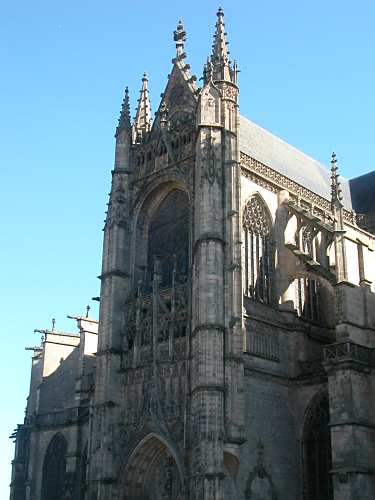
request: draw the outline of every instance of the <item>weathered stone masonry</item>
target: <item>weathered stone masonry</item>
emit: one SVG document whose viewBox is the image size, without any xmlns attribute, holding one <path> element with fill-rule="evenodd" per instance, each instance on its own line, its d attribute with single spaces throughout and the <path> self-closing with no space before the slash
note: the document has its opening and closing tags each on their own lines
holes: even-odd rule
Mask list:
<svg viewBox="0 0 375 500">
<path fill-rule="evenodd" d="M 180 21 L 174 33 L 176 49 L 172 70 L 152 122 L 148 75 L 143 75 L 135 120 L 130 119 L 127 88 L 116 133 L 115 161 L 104 232 L 99 324 L 87 315 L 76 317 L 79 334 L 44 329 L 42 343 L 33 350 L 30 391 L 24 423 L 16 428 L 10 500 L 369 500 L 375 498 L 375 410 L 374 406 L 375 332 L 375 238 L 371 231 L 372 205 L 360 202 L 365 183 L 367 198 L 375 191 L 371 176 L 347 181 L 339 177 L 337 161 L 333 153 L 330 170 L 239 114 L 238 64 L 229 60 L 223 10 L 218 9 L 212 53 L 204 66 L 201 88 L 186 61 L 184 27 Z M 362 207 L 362 214 L 355 214 L 354 207 Z"/>
</svg>

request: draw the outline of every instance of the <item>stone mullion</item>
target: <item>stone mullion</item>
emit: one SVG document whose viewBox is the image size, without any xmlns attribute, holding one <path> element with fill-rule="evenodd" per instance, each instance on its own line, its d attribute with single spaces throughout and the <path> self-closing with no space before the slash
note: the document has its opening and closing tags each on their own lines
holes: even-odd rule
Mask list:
<svg viewBox="0 0 375 500">
<path fill-rule="evenodd" d="M 255 275 L 254 254 L 254 235 L 253 231 L 250 231 L 250 243 L 251 241 L 250 248 L 250 257 L 251 277 L 251 298 L 254 298 L 255 280 Z"/>
<path fill-rule="evenodd" d="M 243 231 L 244 243 L 245 248 L 244 253 L 244 265 L 245 269 L 244 280 L 245 283 L 244 290 L 246 296 L 248 294 L 249 280 L 249 241 L 248 243 L 249 237 L 249 232 L 247 229 Z"/>
</svg>

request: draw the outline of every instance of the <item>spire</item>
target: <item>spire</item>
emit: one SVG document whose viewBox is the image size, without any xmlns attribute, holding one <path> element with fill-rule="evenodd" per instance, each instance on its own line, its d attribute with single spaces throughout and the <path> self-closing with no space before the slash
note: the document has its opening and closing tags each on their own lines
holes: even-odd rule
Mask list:
<svg viewBox="0 0 375 500">
<path fill-rule="evenodd" d="M 119 131 L 124 130 L 130 130 L 131 128 L 130 108 L 129 101 L 129 91 L 127 86 L 125 90 L 125 95 L 122 104 L 121 112 L 116 131 L 116 136 Z"/>
<path fill-rule="evenodd" d="M 219 7 L 217 14 L 216 30 L 214 36 L 213 50 L 211 58 L 213 66 L 213 74 L 214 80 L 222 80 L 231 81 L 231 74 L 229 58 L 229 52 L 227 48 L 228 43 L 227 40 L 227 33 L 225 32 L 224 15 L 223 9 Z"/>
<path fill-rule="evenodd" d="M 174 40 L 176 43 L 176 57 L 179 59 L 183 59 L 187 56 L 186 55 L 184 51 L 184 43 L 186 40 L 186 32 L 184 28 L 183 24 L 181 20 L 179 20 L 176 30 L 174 32 Z"/>
<path fill-rule="evenodd" d="M 138 141 L 147 133 L 151 130 L 151 106 L 149 97 L 148 82 L 148 78 L 145 72 L 142 79 L 142 86 L 140 92 L 140 97 L 138 101 L 138 105 L 134 122 L 134 130 L 135 140 Z"/>
<path fill-rule="evenodd" d="M 336 209 L 340 209 L 343 207 L 342 200 L 343 199 L 342 192 L 340 184 L 337 163 L 336 155 L 333 151 L 332 155 L 331 166 L 331 204 L 332 210 Z"/>
</svg>

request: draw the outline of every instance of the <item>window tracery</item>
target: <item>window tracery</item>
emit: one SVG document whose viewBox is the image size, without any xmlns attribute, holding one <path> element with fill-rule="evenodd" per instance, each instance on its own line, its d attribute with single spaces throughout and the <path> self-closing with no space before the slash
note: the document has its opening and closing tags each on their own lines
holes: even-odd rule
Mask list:
<svg viewBox="0 0 375 500">
<path fill-rule="evenodd" d="M 254 300 L 268 304 L 272 302 L 272 294 L 274 262 L 272 236 L 272 222 L 265 204 L 259 196 L 255 195 L 248 201 L 245 207 L 243 217 L 244 245 L 244 295 Z"/>
<path fill-rule="evenodd" d="M 147 270 L 149 284 L 151 281 L 154 269 L 155 259 L 159 262 L 161 278 L 161 287 L 167 287 L 171 285 L 173 278 L 180 282 L 186 279 L 188 268 L 189 224 L 188 197 L 182 190 L 174 190 L 167 195 L 160 205 L 150 222 L 149 227 L 148 247 Z"/>
</svg>

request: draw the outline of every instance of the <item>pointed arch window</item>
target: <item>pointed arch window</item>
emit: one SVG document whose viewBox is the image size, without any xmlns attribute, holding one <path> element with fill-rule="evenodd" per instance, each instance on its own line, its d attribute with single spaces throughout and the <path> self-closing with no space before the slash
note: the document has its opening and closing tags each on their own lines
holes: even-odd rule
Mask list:
<svg viewBox="0 0 375 500">
<path fill-rule="evenodd" d="M 303 444 L 304 474 L 304 496 L 305 500 L 333 500 L 333 495 L 332 482 L 330 474 L 330 470 L 332 466 L 331 451 L 331 443 L 329 423 L 329 406 L 328 393 L 325 392 L 312 401 L 306 413 L 304 429 Z"/>
<path fill-rule="evenodd" d="M 244 295 L 254 300 L 267 304 L 272 302 L 272 293 L 274 269 L 274 261 L 272 235 L 272 221 L 267 207 L 259 195 L 254 195 L 247 203 L 244 210 L 243 219 L 244 245 Z"/>
<path fill-rule="evenodd" d="M 67 442 L 62 434 L 57 434 L 52 439 L 48 446 L 44 459 L 43 468 L 42 491 L 41 496 L 42 500 L 61 500 L 64 498 L 66 477 L 66 464 Z"/>
</svg>

